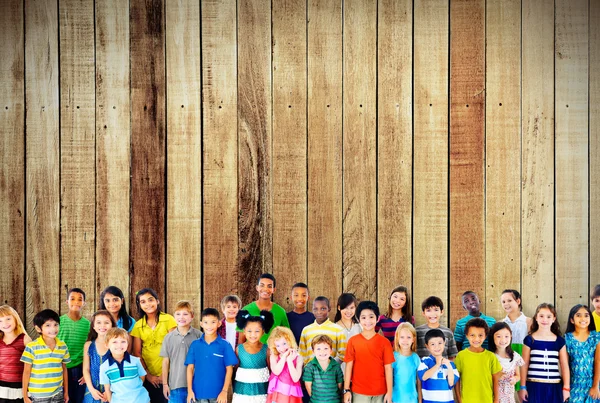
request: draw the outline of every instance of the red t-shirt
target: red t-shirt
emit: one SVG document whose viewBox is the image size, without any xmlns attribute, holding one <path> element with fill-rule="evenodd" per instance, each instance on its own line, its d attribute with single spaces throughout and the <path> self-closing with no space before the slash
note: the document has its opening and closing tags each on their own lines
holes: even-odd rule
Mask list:
<svg viewBox="0 0 600 403">
<path fill-rule="evenodd" d="M 9 383 L 21 384 L 24 368 L 24 363 L 20 361 L 21 356 L 25 348 L 24 339 L 25 334 L 21 333 L 11 344 L 5 344 L 4 340 L 0 340 L 0 382 Z M 20 387 L 17 384 L 10 387 Z"/>
<path fill-rule="evenodd" d="M 384 366 L 393 363 L 395 360 L 392 347 L 389 341 L 383 336 L 379 334 L 375 334 L 372 338 L 367 340 L 361 333 L 349 339 L 344 358 L 345 362 L 354 362 L 352 370 L 352 391 L 362 395 L 372 396 L 385 395 L 387 391 Z"/>
</svg>

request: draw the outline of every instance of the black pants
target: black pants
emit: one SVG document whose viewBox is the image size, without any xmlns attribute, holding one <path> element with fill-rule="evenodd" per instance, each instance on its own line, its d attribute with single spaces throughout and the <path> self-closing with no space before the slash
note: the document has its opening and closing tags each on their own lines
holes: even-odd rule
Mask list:
<svg viewBox="0 0 600 403">
<path fill-rule="evenodd" d="M 83 385 L 79 385 L 79 379 L 83 376 L 82 369 L 82 365 L 80 365 L 75 367 L 67 369 L 68 375 L 68 383 L 69 403 L 83 403 L 86 388 L 85 382 Z"/>
<path fill-rule="evenodd" d="M 153 403 L 168 403 L 163 394 L 163 390 L 162 386 L 158 387 L 159 388 L 156 387 L 151 383 L 147 381 L 144 381 L 144 386 L 148 392 L 150 396 L 150 402 Z"/>
</svg>

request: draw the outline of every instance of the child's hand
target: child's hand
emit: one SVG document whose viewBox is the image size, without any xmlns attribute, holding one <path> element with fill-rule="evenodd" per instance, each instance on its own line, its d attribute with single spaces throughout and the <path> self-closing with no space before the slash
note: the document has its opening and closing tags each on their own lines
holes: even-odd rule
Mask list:
<svg viewBox="0 0 600 403">
<path fill-rule="evenodd" d="M 439 356 L 435 357 L 436 361 L 436 365 L 439 366 L 441 366 L 443 362 L 443 356 Z"/>
<path fill-rule="evenodd" d="M 227 392 L 224 390 L 222 390 L 219 394 L 217 398 L 217 403 L 227 403 Z"/>
<path fill-rule="evenodd" d="M 600 389 L 597 387 L 592 386 L 589 391 L 589 396 L 593 399 L 600 399 Z"/>
<path fill-rule="evenodd" d="M 156 376 L 149 373 L 148 373 L 145 379 L 155 387 L 158 388 L 161 386 L 162 380 L 160 376 Z"/>
<path fill-rule="evenodd" d="M 23 399 L 24 403 L 32 403 L 31 399 L 27 396 L 27 393 L 24 393 L 24 395 Z"/>
<path fill-rule="evenodd" d="M 563 402 L 568 401 L 566 400 L 570 398 L 570 391 L 567 391 L 563 389 Z"/>
<path fill-rule="evenodd" d="M 343 397 L 343 402 L 346 403 L 350 403 L 352 399 L 352 395 L 351 392 L 346 392 Z"/>
<path fill-rule="evenodd" d="M 291 363 L 298 355 L 297 351 L 295 350 L 290 349 L 287 353 L 289 353 L 287 357 L 287 361 Z"/>
<path fill-rule="evenodd" d="M 195 394 L 191 391 L 188 390 L 188 392 L 187 403 L 194 403 L 195 401 Z"/>
<path fill-rule="evenodd" d="M 64 402 L 67 403 L 69 402 L 68 388 L 65 388 L 64 393 Z"/>
<path fill-rule="evenodd" d="M 105 401 L 104 395 L 101 392 L 94 388 L 93 387 L 91 391 L 90 389 L 90 394 L 91 394 L 94 400 L 100 400 Z"/>
<path fill-rule="evenodd" d="M 520 379 L 516 376 L 512 376 L 511 378 L 510 376 L 510 383 L 511 385 L 515 385 L 519 380 Z"/>
<path fill-rule="evenodd" d="M 163 394 L 166 399 L 169 400 L 170 393 L 170 389 L 168 385 L 167 384 L 163 384 Z"/>
<path fill-rule="evenodd" d="M 445 366 L 449 369 L 451 365 L 449 359 L 442 357 L 440 363 L 442 365 L 447 365 Z"/>
<path fill-rule="evenodd" d="M 81 385 L 85 384 L 85 378 L 83 376 L 78 380 L 78 384 Z"/>
<path fill-rule="evenodd" d="M 518 393 L 519 397 L 522 402 L 528 401 L 528 394 L 527 390 L 523 389 L 520 389 Z"/>
<path fill-rule="evenodd" d="M 385 394 L 384 396 L 383 403 L 392 403 L 391 395 L 389 394 Z"/>
</svg>

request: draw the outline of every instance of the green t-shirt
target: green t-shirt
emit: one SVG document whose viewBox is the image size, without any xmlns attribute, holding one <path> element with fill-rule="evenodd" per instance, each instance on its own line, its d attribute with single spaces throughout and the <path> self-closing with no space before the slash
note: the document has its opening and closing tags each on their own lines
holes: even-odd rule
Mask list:
<svg viewBox="0 0 600 403">
<path fill-rule="evenodd" d="M 64 315 L 60 316 L 59 332 L 57 338 L 65 342 L 68 348 L 71 359 L 70 363 L 65 364 L 68 369 L 82 365 L 83 361 L 83 347 L 87 339 L 90 328 L 90 321 L 84 317 L 75 322 L 66 314 Z"/>
<path fill-rule="evenodd" d="M 502 367 L 495 354 L 487 350 L 480 353 L 471 352 L 470 350 L 466 349 L 458 353 L 454 362 L 460 375 L 462 403 L 493 403 L 493 380 L 492 375 L 502 371 Z"/>
<path fill-rule="evenodd" d="M 275 303 L 274 302 L 270 311 L 273 315 L 274 319 L 274 324 L 271 330 L 278 326 L 283 326 L 289 328 L 289 323 L 286 311 L 282 307 Z M 256 300 L 241 309 L 246 310 L 253 316 L 260 316 L 260 310 L 257 305 Z M 263 344 L 267 342 L 270 332 L 263 335 L 260 340 Z"/>
</svg>

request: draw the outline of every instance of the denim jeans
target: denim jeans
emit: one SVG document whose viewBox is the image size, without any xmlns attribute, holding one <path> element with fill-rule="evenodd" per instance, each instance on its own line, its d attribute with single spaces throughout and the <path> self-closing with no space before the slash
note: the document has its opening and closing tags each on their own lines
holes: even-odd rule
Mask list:
<svg viewBox="0 0 600 403">
<path fill-rule="evenodd" d="M 169 399 L 169 403 L 187 403 L 187 398 L 188 394 L 187 392 L 187 388 L 179 388 L 175 389 L 171 389 L 170 392 Z"/>
</svg>

